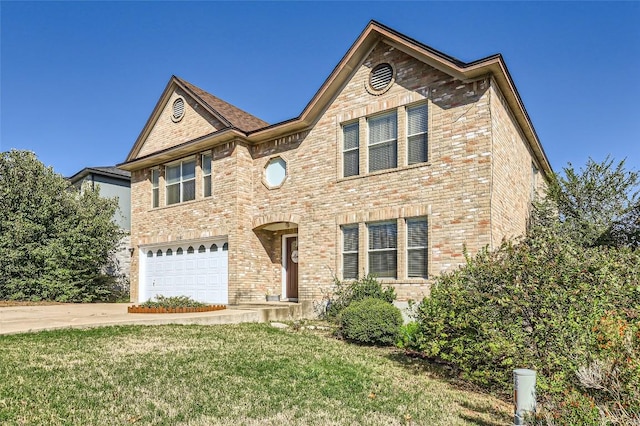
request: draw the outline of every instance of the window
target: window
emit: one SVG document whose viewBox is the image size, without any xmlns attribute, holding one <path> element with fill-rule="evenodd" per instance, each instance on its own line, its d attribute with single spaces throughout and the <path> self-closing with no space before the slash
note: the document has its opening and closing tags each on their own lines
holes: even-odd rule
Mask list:
<svg viewBox="0 0 640 426">
<path fill-rule="evenodd" d="M 151 169 L 152 200 L 152 207 L 154 208 L 159 207 L 159 177 L 160 173 L 158 168 Z"/>
<path fill-rule="evenodd" d="M 395 109 L 392 113 L 370 118 L 368 119 L 369 131 L 369 172 L 388 169 L 397 167 L 397 118 Z"/>
<path fill-rule="evenodd" d="M 173 254 L 173 253 L 172 249 L 168 248 L 170 249 L 167 249 L 166 254 L 166 256 L 172 256 Z"/>
<path fill-rule="evenodd" d="M 350 226 L 346 226 L 342 228 L 343 234 L 343 279 L 358 279 L 358 258 L 359 242 L 358 225 L 352 225 Z"/>
<path fill-rule="evenodd" d="M 153 252 L 152 251 L 148 251 L 147 253 L 147 257 L 150 258 L 154 257 L 153 256 Z"/>
<path fill-rule="evenodd" d="M 222 249 L 224 251 L 228 251 L 228 243 L 224 243 Z"/>
<path fill-rule="evenodd" d="M 359 174 L 359 125 L 358 122 L 343 126 L 343 176 L 345 177 L 357 175 Z"/>
<path fill-rule="evenodd" d="M 426 218 L 418 218 L 414 219 L 407 219 L 407 261 L 408 277 L 423 278 L 428 278 L 427 263 L 427 230 L 428 230 Z"/>
<path fill-rule="evenodd" d="M 198 249 L 198 253 L 205 253 L 206 251 L 206 249 L 204 245 L 200 245 Z"/>
<path fill-rule="evenodd" d="M 407 125 L 408 163 L 409 165 L 428 161 L 427 160 L 427 105 L 420 105 L 420 106 L 409 108 L 407 110 Z"/>
<path fill-rule="evenodd" d="M 210 252 L 217 252 L 218 250 L 218 246 L 216 244 L 212 244 L 210 247 Z"/>
<path fill-rule="evenodd" d="M 281 157 L 276 157 L 269 160 L 265 166 L 264 173 L 264 181 L 267 187 L 275 189 L 281 186 L 285 180 L 287 176 L 287 164 L 285 160 Z"/>
<path fill-rule="evenodd" d="M 163 254 L 162 250 L 159 249 L 156 254 L 157 257 L 159 257 L 163 256 Z"/>
<path fill-rule="evenodd" d="M 384 222 L 382 223 L 368 224 L 369 242 L 368 246 L 369 250 L 368 254 L 369 260 L 369 273 L 374 274 L 382 278 L 396 278 L 397 270 L 397 222 Z"/>
<path fill-rule="evenodd" d="M 195 160 L 191 160 L 187 161 L 183 161 L 177 164 L 167 166 L 165 175 L 166 179 L 167 205 L 174 204 L 195 199 Z"/>
<path fill-rule="evenodd" d="M 194 249 L 191 245 L 189 248 L 188 246 L 187 253 L 188 254 L 192 254 L 194 253 Z"/>
<path fill-rule="evenodd" d="M 202 158 L 202 163 L 203 185 L 203 196 L 208 197 L 212 195 L 212 176 L 211 178 L 212 170 L 212 166 L 211 164 L 212 158 L 211 154 L 203 154 L 201 158 Z"/>
<path fill-rule="evenodd" d="M 179 247 L 176 252 L 177 255 L 183 255 L 183 249 L 180 247 Z"/>
</svg>

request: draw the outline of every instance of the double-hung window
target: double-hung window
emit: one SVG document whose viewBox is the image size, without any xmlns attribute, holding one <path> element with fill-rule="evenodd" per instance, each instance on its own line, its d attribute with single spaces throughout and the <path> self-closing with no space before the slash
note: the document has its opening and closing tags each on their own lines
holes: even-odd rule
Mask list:
<svg viewBox="0 0 640 426">
<path fill-rule="evenodd" d="M 359 175 L 359 126 L 358 122 L 356 122 L 343 126 L 343 176 L 345 177 Z"/>
<path fill-rule="evenodd" d="M 396 110 L 390 113 L 369 118 L 368 120 L 369 134 L 369 172 L 394 168 L 397 168 L 397 119 Z"/>
<path fill-rule="evenodd" d="M 203 196 L 208 197 L 212 195 L 212 176 L 211 178 L 212 172 L 212 158 L 211 154 L 203 154 L 201 158 L 202 162 L 203 186 Z"/>
<path fill-rule="evenodd" d="M 152 207 L 155 208 L 159 207 L 159 177 L 160 173 L 158 168 L 153 168 L 155 169 L 151 169 L 151 175 L 152 197 Z"/>
<path fill-rule="evenodd" d="M 358 258 L 359 244 L 358 225 L 351 225 L 342 227 L 343 235 L 343 279 L 358 279 Z"/>
<path fill-rule="evenodd" d="M 407 110 L 407 125 L 408 165 L 426 162 L 428 158 L 427 151 L 427 104 L 409 108 Z"/>
<path fill-rule="evenodd" d="M 174 164 L 166 166 L 165 172 L 166 186 L 166 204 L 169 205 L 191 200 L 195 200 L 195 159 L 191 159 Z"/>
<path fill-rule="evenodd" d="M 384 222 L 368 224 L 368 241 L 369 273 L 374 274 L 381 278 L 396 278 L 397 274 L 397 223 L 395 222 Z"/>
<path fill-rule="evenodd" d="M 428 236 L 427 232 L 428 228 L 426 218 L 415 218 L 406 220 L 407 230 L 407 265 L 408 277 L 413 278 L 428 278 L 427 261 L 428 248 L 427 246 Z"/>
</svg>

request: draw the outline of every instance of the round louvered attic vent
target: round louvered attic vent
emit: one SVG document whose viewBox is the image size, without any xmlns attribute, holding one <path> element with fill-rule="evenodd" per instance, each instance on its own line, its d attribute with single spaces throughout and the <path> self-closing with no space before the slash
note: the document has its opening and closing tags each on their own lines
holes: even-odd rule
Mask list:
<svg viewBox="0 0 640 426">
<path fill-rule="evenodd" d="M 173 108 L 172 119 L 175 123 L 181 120 L 184 115 L 185 110 L 185 106 L 184 99 L 180 97 L 175 100 L 173 104 Z"/>
<path fill-rule="evenodd" d="M 369 86 L 371 90 L 377 94 L 381 93 L 388 89 L 393 81 L 394 73 L 393 67 L 387 63 L 382 63 L 374 67 L 370 74 L 369 82 Z"/>
</svg>

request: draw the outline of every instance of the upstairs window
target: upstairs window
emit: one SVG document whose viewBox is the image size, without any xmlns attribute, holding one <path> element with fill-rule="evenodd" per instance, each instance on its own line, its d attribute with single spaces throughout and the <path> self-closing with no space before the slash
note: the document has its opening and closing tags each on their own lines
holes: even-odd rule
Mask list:
<svg viewBox="0 0 640 426">
<path fill-rule="evenodd" d="M 427 245 L 427 222 L 426 218 L 416 218 L 406 220 L 407 230 L 407 263 L 408 277 L 413 278 L 428 278 L 427 267 L 427 254 L 428 250 Z"/>
<path fill-rule="evenodd" d="M 382 222 L 368 225 L 369 241 L 368 247 L 369 267 L 369 272 L 381 278 L 396 278 L 397 274 L 397 222 Z"/>
<path fill-rule="evenodd" d="M 202 159 L 203 188 L 203 196 L 208 197 L 212 195 L 212 182 L 211 178 L 212 170 L 212 158 L 211 154 L 203 154 L 201 159 Z"/>
<path fill-rule="evenodd" d="M 426 162 L 428 158 L 427 157 L 427 105 L 421 105 L 416 107 L 408 108 L 407 113 L 408 165 Z"/>
<path fill-rule="evenodd" d="M 358 225 L 352 225 L 350 226 L 346 226 L 342 228 L 343 232 L 343 279 L 358 279 L 358 260 L 359 242 Z"/>
<path fill-rule="evenodd" d="M 154 208 L 159 207 L 159 169 L 155 168 L 151 170 L 151 175 L 152 197 L 152 207 Z"/>
<path fill-rule="evenodd" d="M 165 175 L 166 181 L 166 204 L 170 205 L 195 199 L 195 167 L 196 163 L 194 159 L 167 166 Z"/>
<path fill-rule="evenodd" d="M 359 175 L 359 125 L 357 122 L 343 126 L 343 176 L 345 177 Z"/>
<path fill-rule="evenodd" d="M 397 117 L 395 109 L 394 112 L 374 117 L 368 119 L 369 133 L 369 172 L 394 168 L 397 168 Z"/>
</svg>

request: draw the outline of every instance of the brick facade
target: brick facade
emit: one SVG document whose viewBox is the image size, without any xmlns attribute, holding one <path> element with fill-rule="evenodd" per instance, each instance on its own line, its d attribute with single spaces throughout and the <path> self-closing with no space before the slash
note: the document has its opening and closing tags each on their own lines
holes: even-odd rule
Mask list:
<svg viewBox="0 0 640 426">
<path fill-rule="evenodd" d="M 187 157 L 181 152 L 171 159 L 142 164 L 139 159 L 219 130 L 224 126 L 215 117 L 203 113 L 182 89 L 170 85 L 161 102 L 165 102 L 138 151 L 133 150 L 126 164 L 132 171 L 132 246 L 138 249 L 131 263 L 131 299 L 138 301 L 140 247 L 180 241 L 197 241 L 219 236 L 229 239 L 229 303 L 264 300 L 264 292 L 280 293 L 283 280 L 282 253 L 283 235 L 298 234 L 298 281 L 300 301 L 318 299 L 330 289 L 333 275 L 342 276 L 342 225 L 357 225 L 359 238 L 358 262 L 360 275 L 367 273 L 367 225 L 383 220 L 397 223 L 397 279 L 382 279 L 395 287 L 400 300 L 418 299 L 428 294 L 431 278 L 464 262 L 463 247 L 472 254 L 484 246 L 495 247 L 502 239 L 524 233 L 534 186 L 533 164 L 544 173 L 546 164 L 539 164 L 531 144 L 496 81 L 489 73 L 465 82 L 382 40 L 377 42 L 308 127 L 257 142 L 241 136 L 197 147 Z M 389 111 L 397 115 L 397 168 L 368 173 L 367 118 Z M 196 157 L 196 199 L 166 207 L 164 185 L 164 164 L 192 156 Z M 407 277 L 407 218 L 426 218 L 428 225 L 428 279 Z M 407 107 L 425 105 L 428 112 L 428 162 L 410 165 L 407 161 Z M 359 122 L 359 176 L 343 177 L 342 125 Z M 373 95 L 367 84 L 372 68 L 382 62 L 393 65 L 396 80 L 386 92 Z M 269 188 L 264 181 L 266 163 L 279 156 L 287 163 L 287 177 L 279 188 Z M 204 197 L 200 154 L 212 152 L 212 197 Z M 160 167 L 160 207 L 152 209 L 150 168 Z M 171 105 L 178 94 L 189 102 L 184 119 L 177 123 L 171 120 Z"/>
</svg>

